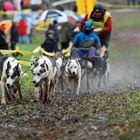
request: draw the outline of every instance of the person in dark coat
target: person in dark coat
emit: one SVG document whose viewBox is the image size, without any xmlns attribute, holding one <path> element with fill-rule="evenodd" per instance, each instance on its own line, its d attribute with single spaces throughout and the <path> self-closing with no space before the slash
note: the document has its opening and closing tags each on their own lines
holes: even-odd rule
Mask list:
<svg viewBox="0 0 140 140">
<path fill-rule="evenodd" d="M 55 32 L 52 30 L 48 30 L 46 33 L 46 37 L 45 41 L 41 44 L 41 47 L 47 52 L 51 52 L 49 53 L 55 52 L 55 54 L 58 50 L 59 52 L 58 44 L 55 38 Z"/>
<path fill-rule="evenodd" d="M 6 25 L 5 24 L 1 24 L 0 29 L 0 48 L 1 50 L 5 49 L 3 50 L 8 50 L 8 45 L 5 32 L 6 28 Z"/>
<path fill-rule="evenodd" d="M 12 26 L 10 30 L 10 40 L 11 46 L 11 50 L 14 50 L 18 41 L 18 31 L 15 23 L 13 21 Z"/>
</svg>

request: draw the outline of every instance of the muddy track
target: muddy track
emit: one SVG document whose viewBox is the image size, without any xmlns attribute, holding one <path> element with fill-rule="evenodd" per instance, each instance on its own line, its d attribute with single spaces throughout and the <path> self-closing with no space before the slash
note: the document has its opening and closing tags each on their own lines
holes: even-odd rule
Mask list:
<svg viewBox="0 0 140 140">
<path fill-rule="evenodd" d="M 81 94 L 78 96 L 60 92 L 56 96 L 49 104 L 35 103 L 33 101 L 33 96 L 34 96 L 32 92 L 24 95 L 24 101 L 14 101 L 9 103 L 5 106 L 0 106 L 0 139 L 5 140 L 22 140 L 75 140 L 91 140 L 95 139 L 100 140 L 110 140 L 129 139 L 133 140 L 140 139 L 140 133 L 138 130 L 140 129 L 139 116 L 139 102 L 140 94 L 135 90 L 140 88 L 140 51 L 139 47 L 140 41 L 140 27 L 135 27 L 131 28 L 113 28 L 112 35 L 111 44 L 109 50 L 110 52 L 111 76 L 110 82 L 107 87 L 104 87 L 100 89 L 96 89 L 93 87 L 91 94 L 88 94 L 87 88 L 86 86 L 82 86 Z M 113 15 L 116 16 L 116 13 Z"/>
</svg>

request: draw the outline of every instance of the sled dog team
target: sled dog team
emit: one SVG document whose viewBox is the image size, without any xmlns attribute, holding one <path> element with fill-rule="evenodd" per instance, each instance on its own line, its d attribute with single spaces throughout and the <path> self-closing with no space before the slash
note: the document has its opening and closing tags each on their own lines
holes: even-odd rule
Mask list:
<svg viewBox="0 0 140 140">
<path fill-rule="evenodd" d="M 75 93 L 79 96 L 79 92 L 82 78 L 82 68 L 81 63 L 79 60 L 71 59 L 63 60 L 62 57 L 52 57 L 46 56 L 42 54 L 43 55 L 41 55 L 37 57 L 32 57 L 30 61 L 30 69 L 32 73 L 34 87 L 35 97 L 35 101 L 44 101 L 42 102 L 50 101 L 53 96 L 55 96 L 55 90 L 57 86 L 58 82 L 58 81 L 62 76 L 67 84 L 68 89 L 70 89 L 69 85 L 70 81 L 74 81 L 76 89 Z M 15 98 L 15 94 L 18 90 L 20 99 L 22 99 L 20 80 L 20 79 L 23 74 L 21 67 L 17 59 L 11 56 L 5 56 L 7 57 L 3 57 L 0 61 L 0 66 L 1 64 L 0 71 L 0 88 L 1 104 L 6 104 L 6 97 L 9 101 L 10 100 Z M 101 76 L 100 74 L 100 81 L 103 75 L 104 77 L 108 71 L 109 64 L 107 64 L 107 68 L 106 66 L 104 72 Z M 92 65 L 89 61 L 88 63 L 86 63 L 86 67 L 92 69 Z"/>
</svg>

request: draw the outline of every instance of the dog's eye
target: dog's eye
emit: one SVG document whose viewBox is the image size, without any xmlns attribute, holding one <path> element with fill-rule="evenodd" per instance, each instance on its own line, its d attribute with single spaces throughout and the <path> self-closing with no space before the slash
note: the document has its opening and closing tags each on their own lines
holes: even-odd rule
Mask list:
<svg viewBox="0 0 140 140">
<path fill-rule="evenodd" d="M 36 67 L 38 66 L 38 63 L 37 63 L 33 66 Z"/>
<path fill-rule="evenodd" d="M 44 67 L 44 64 L 39 65 L 42 67 Z"/>
<path fill-rule="evenodd" d="M 39 73 L 36 75 L 40 76 L 42 74 Z"/>
<path fill-rule="evenodd" d="M 12 75 L 11 78 L 13 79 L 17 76 L 14 75 Z"/>
<path fill-rule="evenodd" d="M 46 71 L 44 70 L 40 70 L 39 73 L 44 73 Z"/>
<path fill-rule="evenodd" d="M 9 75 L 7 75 L 7 78 L 9 78 Z"/>
</svg>

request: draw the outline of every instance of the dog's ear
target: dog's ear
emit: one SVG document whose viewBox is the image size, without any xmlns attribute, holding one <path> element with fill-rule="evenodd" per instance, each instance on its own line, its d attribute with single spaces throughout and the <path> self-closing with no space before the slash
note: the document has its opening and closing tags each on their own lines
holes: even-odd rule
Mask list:
<svg viewBox="0 0 140 140">
<path fill-rule="evenodd" d="M 10 69 L 11 67 L 9 60 L 7 64 L 7 69 Z"/>
<path fill-rule="evenodd" d="M 9 60 L 7 64 L 6 73 L 7 77 L 9 77 L 9 70 L 11 67 Z"/>
<path fill-rule="evenodd" d="M 16 76 L 20 76 L 21 72 L 21 70 L 18 62 L 17 64 L 13 70 L 14 70 L 14 75 Z"/>
<path fill-rule="evenodd" d="M 21 72 L 21 67 L 19 63 L 17 65 L 18 76 L 20 76 Z"/>
<path fill-rule="evenodd" d="M 69 67 L 71 63 L 71 60 L 68 60 L 68 62 L 67 66 Z"/>
<path fill-rule="evenodd" d="M 79 60 L 76 60 L 76 62 L 79 66 L 80 65 Z"/>
<path fill-rule="evenodd" d="M 47 64 L 45 59 L 44 61 L 44 66 L 45 64 L 47 71 L 49 69 Z"/>
<path fill-rule="evenodd" d="M 75 58 L 77 64 L 80 65 L 80 59 L 79 58 Z"/>
</svg>

